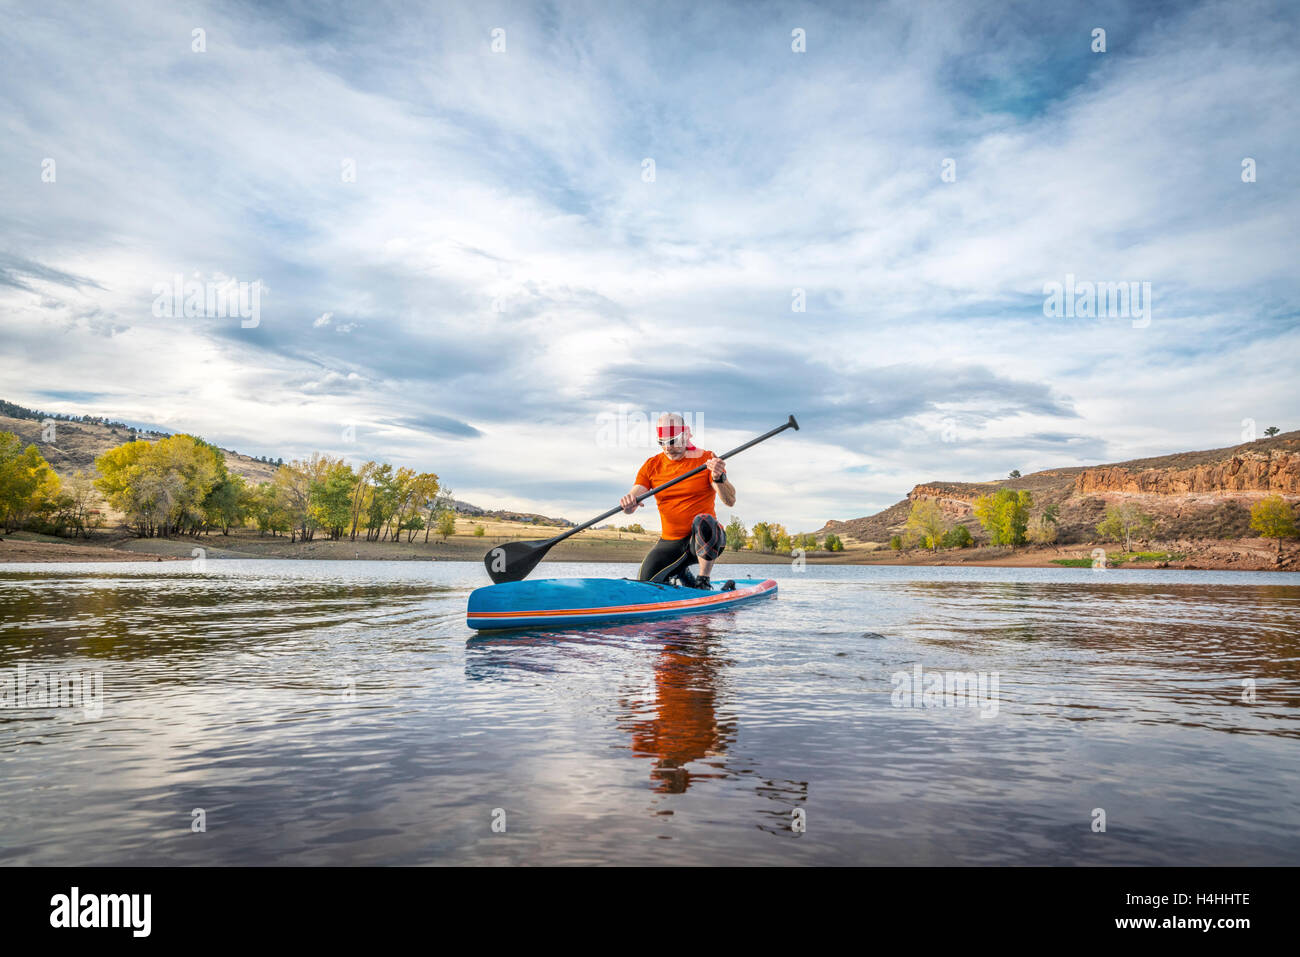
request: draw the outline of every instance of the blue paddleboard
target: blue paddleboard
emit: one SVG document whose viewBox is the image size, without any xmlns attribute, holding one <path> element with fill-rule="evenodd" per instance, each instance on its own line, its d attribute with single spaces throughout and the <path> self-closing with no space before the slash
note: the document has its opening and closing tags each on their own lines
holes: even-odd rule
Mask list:
<svg viewBox="0 0 1300 957">
<path fill-rule="evenodd" d="M 470 594 L 466 619 L 469 627 L 481 630 L 542 627 L 560 628 L 672 617 L 718 611 L 754 599 L 777 594 L 777 583 L 769 579 L 736 579 L 734 591 L 700 590 L 671 585 L 620 579 L 541 579 L 495 584 L 477 589 Z"/>
</svg>

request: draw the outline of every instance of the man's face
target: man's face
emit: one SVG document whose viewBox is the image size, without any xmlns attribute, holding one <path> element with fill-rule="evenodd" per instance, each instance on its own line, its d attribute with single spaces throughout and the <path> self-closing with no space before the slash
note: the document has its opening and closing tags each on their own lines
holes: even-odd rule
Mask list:
<svg viewBox="0 0 1300 957">
<path fill-rule="evenodd" d="M 689 438 L 689 431 L 683 426 L 664 425 L 659 427 L 658 434 L 658 439 L 660 447 L 666 456 L 674 461 L 680 460 L 685 454 Z"/>
</svg>

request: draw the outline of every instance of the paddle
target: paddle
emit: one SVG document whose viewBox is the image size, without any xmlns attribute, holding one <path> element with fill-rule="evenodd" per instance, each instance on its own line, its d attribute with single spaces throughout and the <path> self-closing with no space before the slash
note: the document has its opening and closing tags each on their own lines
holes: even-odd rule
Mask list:
<svg viewBox="0 0 1300 957">
<path fill-rule="evenodd" d="M 622 511 L 622 506 L 617 506 L 598 516 L 551 539 L 505 543 L 490 550 L 484 557 L 484 565 L 494 583 L 519 581 L 526 577 L 544 557 L 552 546 Z M 790 415 L 787 423 L 717 457 L 725 460 L 787 429 L 800 429 L 794 416 Z M 705 470 L 708 466 L 703 464 L 670 481 L 637 496 L 636 501 L 641 501 Z"/>
</svg>

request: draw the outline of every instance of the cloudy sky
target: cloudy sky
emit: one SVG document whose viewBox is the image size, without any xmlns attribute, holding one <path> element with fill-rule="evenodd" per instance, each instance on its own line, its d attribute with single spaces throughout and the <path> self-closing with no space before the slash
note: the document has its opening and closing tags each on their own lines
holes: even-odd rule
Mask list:
<svg viewBox="0 0 1300 957">
<path fill-rule="evenodd" d="M 1300 20 L 1295 4 L 682 3 L 165 3 L 0 3 L 0 397 L 43 410 L 93 414 L 201 436 L 238 451 L 291 458 L 319 451 L 432 469 L 464 500 L 584 519 L 614 503 L 650 451 L 636 417 L 671 408 L 695 415 L 699 445 L 722 451 L 797 414 L 802 426 L 734 460 L 739 516 L 803 530 L 885 508 L 925 479 L 982 480 L 1022 471 L 1237 444 L 1244 422 L 1300 428 L 1298 285 Z M 1069 276 L 1081 281 L 1151 283 L 1151 319 L 1046 315 L 1044 288 Z M 235 314 L 171 315 L 155 301 L 177 276 L 206 290 L 231 280 L 262 283 L 256 324 Z"/>
</svg>

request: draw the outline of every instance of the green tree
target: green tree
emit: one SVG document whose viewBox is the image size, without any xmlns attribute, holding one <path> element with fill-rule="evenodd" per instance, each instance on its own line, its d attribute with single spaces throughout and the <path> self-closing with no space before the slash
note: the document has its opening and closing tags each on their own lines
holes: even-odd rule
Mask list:
<svg viewBox="0 0 1300 957">
<path fill-rule="evenodd" d="M 387 508 L 386 517 L 379 540 L 383 541 L 390 538 L 394 541 L 400 541 L 400 531 L 408 517 L 415 497 L 414 483 L 416 476 L 414 469 L 407 467 L 399 467 L 389 475 L 386 487 L 386 502 Z"/>
<path fill-rule="evenodd" d="M 313 460 L 309 489 L 309 514 L 314 525 L 325 530 L 332 540 L 341 540 L 353 518 L 354 495 L 359 479 L 349 464 L 341 458 L 322 457 Z"/>
<path fill-rule="evenodd" d="M 166 457 L 166 467 L 177 471 L 182 479 L 182 493 L 177 504 L 177 511 L 173 518 L 173 526 L 181 533 L 195 534 L 209 526 L 207 500 L 213 489 L 229 478 L 223 451 L 212 443 L 195 436 L 185 435 L 182 442 L 175 443 L 176 436 L 170 436 L 153 444 L 158 455 Z"/>
<path fill-rule="evenodd" d="M 733 516 L 725 529 L 727 545 L 733 552 L 743 549 L 748 538 L 748 532 L 738 516 Z"/>
<path fill-rule="evenodd" d="M 262 482 L 250 493 L 249 515 L 259 530 L 260 536 L 270 532 L 273 536 L 289 532 L 292 526 L 292 522 L 287 512 L 280 504 L 278 487 L 273 482 Z"/>
<path fill-rule="evenodd" d="M 1264 430 L 1264 434 L 1268 437 L 1276 436 L 1280 431 L 1279 427 L 1274 426 L 1270 426 Z"/>
<path fill-rule="evenodd" d="M 365 541 L 379 540 L 396 509 L 397 490 L 393 467 L 389 464 L 382 464 L 373 469 L 370 476 L 370 488 L 365 497 L 364 507 L 366 526 Z"/>
<path fill-rule="evenodd" d="M 473 534 L 477 537 L 484 537 L 486 534 L 486 530 L 485 525 L 479 524 L 474 526 Z"/>
<path fill-rule="evenodd" d="M 251 511 L 251 502 L 250 489 L 242 477 L 234 473 L 228 473 L 216 482 L 204 500 L 203 505 L 207 524 L 221 527 L 223 535 L 228 535 L 231 527 L 242 526 Z"/>
<path fill-rule="evenodd" d="M 448 536 L 452 535 L 455 531 L 456 513 L 450 509 L 444 509 L 436 514 L 436 525 L 437 531 L 445 542 Z"/>
<path fill-rule="evenodd" d="M 632 534 L 646 534 L 644 527 L 639 523 L 633 523 L 627 527 L 627 531 Z"/>
<path fill-rule="evenodd" d="M 943 536 L 942 547 L 947 548 L 963 548 L 970 547 L 975 543 L 969 530 L 965 525 L 957 524 Z"/>
<path fill-rule="evenodd" d="M 937 502 L 929 499 L 919 499 L 914 501 L 905 526 L 905 533 L 910 540 L 932 550 L 937 550 L 945 536 L 951 528 L 951 523 Z"/>
<path fill-rule="evenodd" d="M 788 552 L 790 548 L 789 539 L 789 535 L 784 526 L 778 523 L 767 523 L 768 533 L 772 543 L 772 550 L 779 552 Z M 782 549 L 782 542 L 783 538 L 786 542 L 784 549 Z"/>
<path fill-rule="evenodd" d="M 765 522 L 760 522 L 755 524 L 752 531 L 753 546 L 755 550 L 764 551 L 772 551 L 775 545 L 775 539 L 773 538 L 771 526 Z"/>
<path fill-rule="evenodd" d="M 1259 532 L 1263 537 L 1276 539 L 1277 553 L 1280 559 L 1282 538 L 1297 537 L 1296 517 L 1292 508 L 1280 495 L 1272 495 L 1255 503 L 1251 509 L 1250 527 Z"/>
<path fill-rule="evenodd" d="M 1021 477 L 1021 472 L 1017 469 L 1012 469 L 1009 474 L 1009 479 L 1017 479 Z"/>
<path fill-rule="evenodd" d="M 889 543 L 890 548 L 896 551 L 900 551 L 903 547 L 903 540 L 902 536 L 896 534 L 890 538 Z"/>
<path fill-rule="evenodd" d="M 844 547 L 842 542 L 836 534 L 830 532 L 826 537 L 824 545 L 825 550 L 833 552 L 843 551 Z"/>
<path fill-rule="evenodd" d="M 1023 544 L 1028 523 L 1028 514 L 1033 502 L 1031 492 L 1000 489 L 997 492 L 977 498 L 974 504 L 974 513 L 994 545 L 1015 545 Z"/>
<path fill-rule="evenodd" d="M 1132 551 L 1132 538 L 1141 533 L 1149 533 L 1154 527 L 1154 520 L 1151 516 L 1141 511 L 1136 503 L 1129 501 L 1107 508 L 1104 519 L 1096 527 L 1098 534 L 1107 540 L 1124 541 L 1126 551 Z"/>
</svg>

